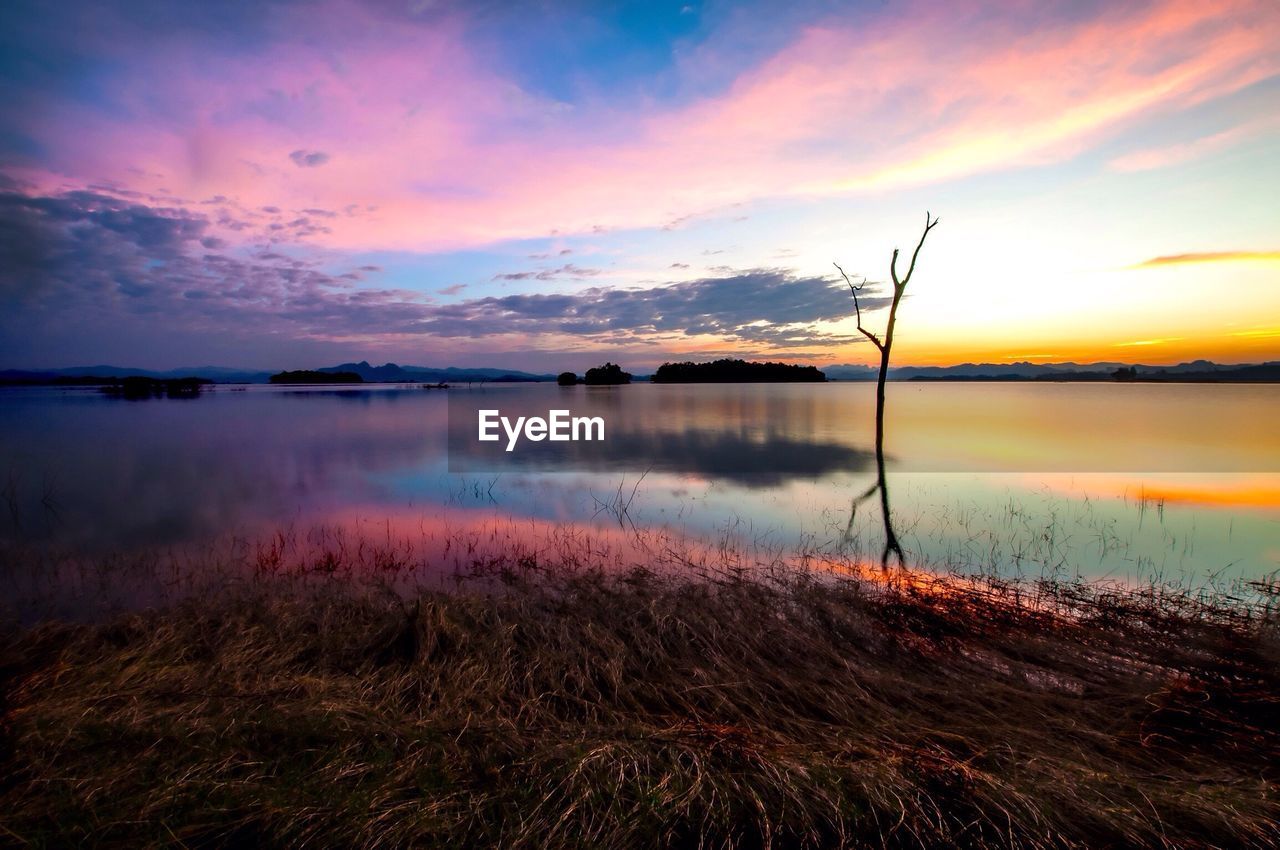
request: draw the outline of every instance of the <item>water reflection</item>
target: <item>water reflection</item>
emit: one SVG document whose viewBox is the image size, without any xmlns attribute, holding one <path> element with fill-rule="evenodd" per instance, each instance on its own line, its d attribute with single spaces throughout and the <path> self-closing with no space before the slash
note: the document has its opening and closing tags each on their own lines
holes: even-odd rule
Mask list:
<svg viewBox="0 0 1280 850">
<path fill-rule="evenodd" d="M 587 471 L 597 473 L 659 471 L 694 475 L 758 488 L 776 487 L 792 480 L 812 480 L 837 473 L 871 470 L 874 457 L 869 441 L 843 431 L 838 420 L 846 411 L 818 394 L 795 392 L 786 386 L 665 386 L 562 388 L 550 396 L 539 387 L 516 387 L 452 393 L 449 402 L 449 470 L 458 473 Z M 496 427 L 497 441 L 481 442 L 477 437 L 480 410 L 497 411 L 509 424 L 533 417 L 547 418 L 551 409 L 567 410 L 574 416 L 602 421 L 606 439 L 560 442 L 518 439 L 513 448 L 504 427 Z"/>
<path fill-rule="evenodd" d="M 123 403 L 91 392 L 34 392 L 4 397 L 3 462 L 6 507 L 0 530 L 4 537 L 28 542 L 46 540 L 68 547 L 93 551 L 179 544 L 296 519 L 354 501 L 377 500 L 379 490 L 372 477 L 399 469 L 443 468 L 444 406 L 402 393 L 260 393 L 207 391 L 199 402 L 157 400 L 142 404 Z"/>
<path fill-rule="evenodd" d="M 1280 472 L 1280 432 L 1271 425 L 1280 412 L 1280 394 L 1270 385 L 1127 385 L 1016 383 L 970 384 L 890 384 L 883 429 L 876 428 L 874 384 L 650 385 L 600 388 L 525 386 L 449 391 L 449 467 L 455 472 L 494 472 L 528 470 L 661 469 L 728 474 L 722 463 L 699 471 L 696 452 L 682 452 L 683 434 L 704 432 L 719 440 L 739 439 L 745 463 L 758 453 L 748 450 L 753 442 L 797 449 L 774 459 L 773 473 L 805 475 L 844 467 L 807 456 L 851 449 L 852 469 L 869 469 L 878 433 L 892 434 L 892 451 L 884 457 L 891 472 Z M 476 439 L 478 410 L 495 409 L 513 422 L 520 416 L 546 416 L 551 408 L 571 410 L 574 416 L 603 417 L 609 437 L 603 444 L 520 441 L 515 451 L 505 452 L 507 440 L 481 444 Z M 1206 410 L 1212 410 L 1214 427 L 1205 427 Z"/>
<path fill-rule="evenodd" d="M 832 475 L 863 472 L 872 468 L 875 454 L 858 436 L 841 433 L 841 419 L 848 410 L 815 393 L 797 392 L 789 385 L 684 386 L 561 388 L 550 397 L 539 387 L 514 387 L 454 393 L 449 400 L 449 470 L 456 473 L 588 471 L 594 473 L 665 472 L 690 475 L 752 488 L 777 488 L 793 481 L 815 481 Z M 526 417 L 547 417 L 551 408 L 570 410 L 574 416 L 599 417 L 606 425 L 605 441 L 559 442 L 522 440 L 510 452 L 504 431 L 496 442 L 477 441 L 479 410 L 498 410 L 510 423 Z"/>
<path fill-rule="evenodd" d="M 880 495 L 880 507 L 883 530 L 884 544 L 880 559 L 881 569 L 887 569 L 889 565 L 889 557 L 891 553 L 897 556 L 899 567 L 906 567 L 904 554 L 893 524 L 889 490 L 885 472 L 885 464 L 883 446 L 883 432 L 881 429 L 877 440 L 875 454 L 877 478 L 875 482 L 865 491 L 853 499 L 843 537 L 847 542 L 853 538 L 856 526 L 858 508 L 876 494 Z"/>
<path fill-rule="evenodd" d="M 875 453 L 872 385 L 797 385 L 520 389 L 535 406 L 607 411 L 616 454 L 552 466 L 536 451 L 493 471 L 451 474 L 447 438 L 454 428 L 449 409 L 462 393 L 381 387 L 352 389 L 213 388 L 196 401 L 155 400 L 134 405 L 88 390 L 0 390 L 0 542 L 46 545 L 90 553 L 177 547 L 307 525 L 335 512 L 358 509 L 366 517 L 478 509 L 549 523 L 607 522 L 598 505 L 649 471 L 629 509 L 634 524 L 714 537 L 726 529 L 787 545 L 840 543 L 880 559 L 1009 570 L 1070 566 L 1096 574 L 1227 570 L 1261 574 L 1280 567 L 1280 478 L 1280 435 L 1259 423 L 1280 418 L 1280 405 L 1273 387 L 1111 387 L 890 385 L 885 446 Z M 1061 471 L 1060 450 L 1078 454 L 1091 442 L 1106 463 L 1159 448 L 1176 474 Z M 980 459 L 1020 463 L 1004 474 L 942 473 L 950 456 L 972 470 Z M 503 391 L 484 390 L 476 399 L 506 398 Z M 1222 425 L 1202 428 L 1206 408 Z M 1072 429 L 1095 420 L 1088 434 Z"/>
</svg>

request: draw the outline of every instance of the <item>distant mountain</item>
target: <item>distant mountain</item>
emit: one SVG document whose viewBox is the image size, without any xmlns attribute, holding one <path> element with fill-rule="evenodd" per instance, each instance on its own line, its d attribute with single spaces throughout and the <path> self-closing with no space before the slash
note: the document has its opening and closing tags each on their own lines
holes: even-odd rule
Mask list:
<svg viewBox="0 0 1280 850">
<path fill-rule="evenodd" d="M 1170 366 L 1101 362 L 1082 364 L 1072 362 L 1037 364 L 1024 361 L 1004 364 L 982 363 L 966 363 L 944 367 L 898 367 L 889 369 L 889 378 L 896 381 L 919 380 L 1091 380 L 1110 379 L 1113 371 L 1131 366 L 1137 370 L 1138 379 L 1189 380 L 1276 380 L 1267 376 L 1280 369 L 1280 361 L 1253 365 L 1225 365 L 1202 359 Z M 823 368 L 829 379 L 845 381 L 875 381 L 879 367 L 857 364 L 842 364 Z"/>
<path fill-rule="evenodd" d="M 822 370 L 829 380 L 844 381 L 875 381 L 877 376 L 877 368 L 855 364 L 841 364 L 823 367 Z"/>
<path fill-rule="evenodd" d="M 221 383 L 266 383 L 272 373 L 266 370 L 247 370 L 213 366 L 205 366 L 173 371 L 188 374 L 204 376 Z"/>
<path fill-rule="evenodd" d="M 1113 374 L 1093 372 L 1066 372 L 1036 377 L 1035 381 L 1099 381 L 1122 380 L 1129 382 L 1227 383 L 1280 383 L 1280 362 L 1270 362 L 1264 364 L 1236 366 L 1209 364 L 1204 368 L 1182 368 L 1190 364 L 1182 364 L 1178 367 L 1147 367 L 1141 366 L 1118 370 L 1120 374 Z"/>
<path fill-rule="evenodd" d="M 1170 366 L 1101 362 L 1083 364 L 1071 362 L 1039 364 L 1024 361 L 1004 364 L 966 363 L 945 367 L 902 366 L 890 369 L 889 378 L 896 381 L 921 380 L 1048 380 L 1081 381 L 1110 380 L 1117 369 L 1135 367 L 1138 382 L 1151 380 L 1263 382 L 1280 381 L 1280 361 L 1244 365 L 1220 364 L 1201 359 Z M 139 377 L 166 380 L 201 376 L 219 383 L 267 383 L 273 371 L 237 369 L 210 365 L 166 370 L 149 370 L 103 364 L 59 369 L 0 370 L 0 384 L 31 384 L 52 383 L 60 379 L 83 377 L 116 378 Z M 355 372 L 366 382 L 474 383 L 485 382 L 530 382 L 555 381 L 556 375 L 531 373 L 511 369 L 405 366 L 389 363 L 377 367 L 364 361 L 319 368 L 320 372 Z M 829 381 L 875 381 L 879 368 L 860 364 L 840 364 L 822 368 Z M 632 380 L 645 380 L 642 375 Z"/>
<path fill-rule="evenodd" d="M 401 366 L 393 363 L 388 363 L 381 366 L 373 366 L 366 361 L 355 363 L 346 363 L 330 367 L 320 367 L 319 372 L 353 372 L 360 375 L 365 382 L 451 382 L 456 383 L 479 382 L 532 382 L 555 381 L 557 376 L 550 374 L 536 374 L 507 369 L 477 368 Z"/>
<path fill-rule="evenodd" d="M 52 383 L 61 378 L 86 377 L 116 378 L 139 377 L 167 380 L 188 377 L 208 378 L 218 383 L 268 383 L 274 372 L 265 370 L 247 370 L 213 366 L 204 366 L 159 371 L 101 364 L 88 366 L 53 369 L 23 370 L 0 370 L 0 384 L 31 384 Z M 513 369 L 400 366 L 391 362 L 378 367 L 362 361 L 321 368 L 314 371 L 329 373 L 354 372 L 366 382 L 422 382 L 427 383 L 514 382 L 555 381 L 555 375 L 529 373 Z"/>
<path fill-rule="evenodd" d="M 92 377 L 116 378 L 139 377 L 161 380 L 171 380 L 189 377 L 203 377 L 221 383 L 266 383 L 272 373 L 267 371 L 238 370 L 223 367 L 205 366 L 158 371 L 100 364 L 91 366 L 35 370 L 0 370 L 0 383 L 49 383 L 59 378 Z"/>
<path fill-rule="evenodd" d="M 982 363 L 964 363 L 946 367 L 932 366 L 925 367 L 909 366 L 890 368 L 889 373 L 890 380 L 910 380 L 918 378 L 937 378 L 956 377 L 973 378 L 1014 377 L 1026 379 L 1063 372 L 1089 372 L 1108 373 L 1127 364 L 1115 363 L 1098 363 L 1083 365 L 1074 363 L 1052 364 L 1036 364 L 1023 361 L 1004 364 Z M 841 380 L 876 380 L 879 367 L 858 365 L 836 365 L 824 369 L 829 378 Z"/>
</svg>

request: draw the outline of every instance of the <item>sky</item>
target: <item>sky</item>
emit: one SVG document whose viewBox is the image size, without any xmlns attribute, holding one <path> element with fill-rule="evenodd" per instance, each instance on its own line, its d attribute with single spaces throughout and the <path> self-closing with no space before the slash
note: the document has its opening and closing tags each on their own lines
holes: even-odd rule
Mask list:
<svg viewBox="0 0 1280 850">
<path fill-rule="evenodd" d="M 580 372 L 607 359 L 641 372 L 667 360 L 729 356 L 820 364 L 872 363 L 879 355 L 856 331 L 852 299 L 832 263 L 868 281 L 861 298 L 867 325 L 883 327 L 891 250 L 914 248 L 929 211 L 938 216 L 899 312 L 894 363 L 1118 361 L 1159 364 L 1206 358 L 1226 363 L 1280 360 L 1280 11 L 1274 0 L 1110 2 L 538 2 L 23 2 L 0 7 L 0 369 L 78 366 L 306 368 L 353 360 Z"/>
</svg>

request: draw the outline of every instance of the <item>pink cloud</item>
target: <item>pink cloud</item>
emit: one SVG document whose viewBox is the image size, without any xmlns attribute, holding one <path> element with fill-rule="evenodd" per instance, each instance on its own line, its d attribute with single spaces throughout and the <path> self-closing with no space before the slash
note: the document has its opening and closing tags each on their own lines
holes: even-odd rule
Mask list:
<svg viewBox="0 0 1280 850">
<path fill-rule="evenodd" d="M 1042 6 L 992 14 L 980 7 L 902 6 L 867 24 L 832 19 L 812 28 L 717 96 L 678 107 L 650 105 L 634 111 L 602 103 L 565 104 L 524 91 L 467 48 L 463 23 L 440 22 L 430 28 L 391 26 L 367 11 L 340 5 L 316 15 L 305 34 L 281 38 L 251 56 L 214 55 L 199 42 L 157 47 L 121 85 L 125 116 L 90 114 L 75 106 L 52 107 L 32 120 L 54 157 L 43 173 L 28 172 L 48 189 L 105 180 L 138 191 L 195 201 L 221 195 L 228 222 L 217 235 L 233 241 L 287 237 L 255 209 L 278 206 L 287 222 L 304 208 L 339 214 L 289 236 L 340 249 L 440 249 L 597 228 L 650 227 L 757 198 L 876 190 L 1070 158 L 1104 136 L 1158 111 L 1175 111 L 1277 74 L 1280 19 L 1269 0 L 1236 0 L 1214 5 L 1174 0 L 1106 11 L 1084 21 L 1052 21 Z"/>
</svg>

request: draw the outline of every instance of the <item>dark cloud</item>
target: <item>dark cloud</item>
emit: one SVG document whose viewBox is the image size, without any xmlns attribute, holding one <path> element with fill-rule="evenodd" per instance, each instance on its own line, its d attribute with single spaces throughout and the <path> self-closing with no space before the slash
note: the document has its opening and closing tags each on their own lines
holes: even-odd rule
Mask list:
<svg viewBox="0 0 1280 850">
<path fill-rule="evenodd" d="M 558 333 L 602 337 L 665 335 L 671 337 L 707 334 L 730 340 L 780 346 L 846 344 L 852 337 L 817 331 L 815 324 L 852 317 L 854 309 L 846 287 L 823 277 L 797 277 L 783 270 L 764 269 L 640 290 L 593 288 L 574 294 L 531 294 L 481 298 L 435 308 L 420 328 L 421 332 L 446 337 L 470 337 L 504 334 Z M 865 310 L 881 309 L 889 300 L 868 289 L 861 301 Z"/>
<path fill-rule="evenodd" d="M 212 335 L 230 334 L 250 339 L 257 335 L 303 339 L 346 336 L 352 334 L 419 333 L 421 324 L 433 318 L 427 300 L 409 291 L 355 287 L 353 283 L 368 266 L 346 275 L 330 275 L 299 259 L 266 249 L 245 257 L 219 251 L 226 245 L 207 234 L 209 219 L 185 210 L 147 207 L 106 195 L 78 191 L 46 198 L 5 191 L 0 194 L 0 336 L 14 342 L 21 334 L 31 338 L 73 322 L 84 323 L 100 335 L 136 335 L 154 329 Z"/>
<path fill-rule="evenodd" d="M 312 168 L 321 166 L 328 162 L 330 158 L 329 154 L 321 151 L 310 151 L 299 149 L 290 153 L 289 156 L 297 167 Z"/>
<path fill-rule="evenodd" d="M 528 259 L 539 260 L 544 260 L 549 259 L 554 255 L 548 251 L 543 253 L 537 253 L 528 255 Z M 560 249 L 556 254 L 556 256 L 567 256 L 573 254 L 573 250 L 569 248 Z"/>
<path fill-rule="evenodd" d="M 572 263 L 568 263 L 555 269 L 538 270 L 496 274 L 492 280 L 513 281 L 532 280 L 547 281 L 565 277 L 580 279 L 597 276 L 602 273 L 600 269 L 579 267 Z"/>
<path fill-rule="evenodd" d="M 217 223 L 221 227 L 239 232 L 250 229 L 254 226 L 249 222 L 243 219 L 238 219 L 232 216 L 228 210 L 221 210 L 218 214 Z"/>
<path fill-rule="evenodd" d="M 327 226 L 321 225 L 312 221 L 309 217 L 303 216 L 282 225 L 282 229 L 290 231 L 295 238 L 303 238 L 314 235 L 331 233 L 332 229 Z"/>
<path fill-rule="evenodd" d="M 207 231 L 215 225 L 206 215 L 177 207 L 155 207 L 104 194 L 82 191 L 42 197 L 13 190 L 0 192 L 0 352 L 10 357 L 59 345 L 76 346 L 77 360 L 126 341 L 135 347 L 162 338 L 180 350 L 237 342 L 255 348 L 413 335 L 448 339 L 565 334 L 612 345 L 662 346 L 692 335 L 710 335 L 724 340 L 726 347 L 817 348 L 849 342 L 851 337 L 822 331 L 818 324 L 851 317 L 854 308 L 845 286 L 819 277 L 799 277 L 780 269 L 759 269 L 644 289 L 591 288 L 571 294 L 530 294 L 474 298 L 451 304 L 438 304 L 423 293 L 368 285 L 363 276 L 379 271 L 374 265 L 334 273 L 265 244 L 252 253 L 233 249 Z M 602 272 L 569 264 L 532 274 L 584 279 Z M 870 286 L 863 295 L 863 309 L 876 310 L 888 301 Z M 441 294 L 457 295 L 461 285 L 441 289 Z"/>
<path fill-rule="evenodd" d="M 13 302 L 26 302 L 52 288 L 51 268 L 75 268 L 91 258 L 104 258 L 112 265 L 144 258 L 154 269 L 180 259 L 190 243 L 203 237 L 207 220 L 181 210 L 149 207 L 111 196 L 78 190 L 58 197 L 34 197 L 15 192 L 0 193 L 0 295 Z M 90 288 L 112 284 L 126 295 L 139 290 L 136 280 L 105 280 L 89 268 L 78 279 L 78 286 Z"/>
<path fill-rule="evenodd" d="M 695 214 L 687 214 L 676 218 L 662 225 L 661 229 L 664 231 L 672 231 L 677 229 L 689 221 L 695 218 Z"/>
</svg>

